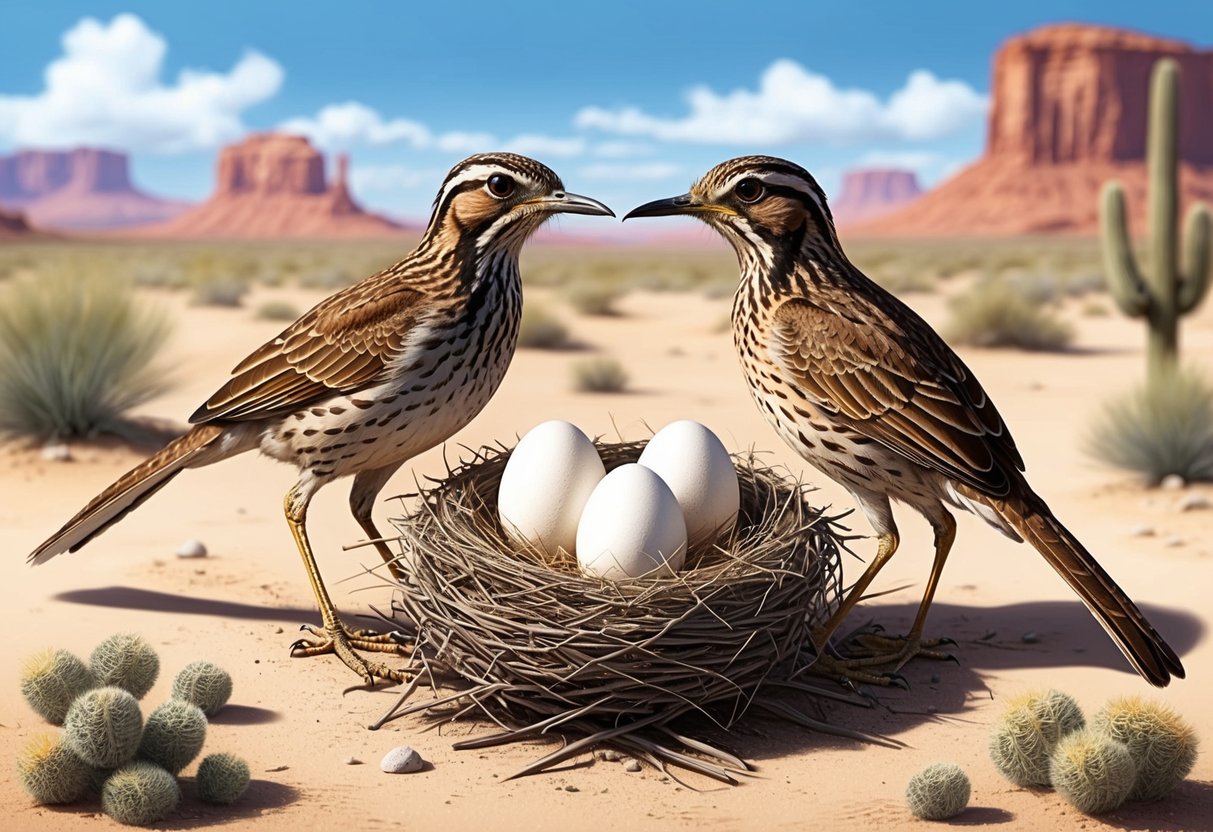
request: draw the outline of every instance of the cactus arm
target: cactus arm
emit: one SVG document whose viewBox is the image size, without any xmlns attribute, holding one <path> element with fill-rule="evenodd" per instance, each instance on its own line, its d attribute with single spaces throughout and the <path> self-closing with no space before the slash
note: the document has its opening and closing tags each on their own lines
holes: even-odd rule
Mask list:
<svg viewBox="0 0 1213 832">
<path fill-rule="evenodd" d="M 1150 306 L 1150 295 L 1136 264 L 1127 228 L 1124 193 L 1120 183 L 1110 180 L 1104 185 L 1101 204 L 1102 244 L 1104 268 L 1110 292 L 1124 313 L 1131 317 L 1139 317 L 1146 314 Z"/>
<path fill-rule="evenodd" d="M 1182 273 L 1183 277 L 1178 290 L 1177 303 L 1180 314 L 1188 314 L 1200 304 L 1209 288 L 1211 259 L 1213 261 L 1213 216 L 1207 206 L 1199 203 L 1189 211 L 1185 224 L 1183 244 Z"/>
</svg>

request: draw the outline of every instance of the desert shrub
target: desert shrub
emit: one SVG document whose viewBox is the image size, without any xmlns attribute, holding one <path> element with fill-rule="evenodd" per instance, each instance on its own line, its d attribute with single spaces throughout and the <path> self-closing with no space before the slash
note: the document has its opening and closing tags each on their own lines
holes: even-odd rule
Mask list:
<svg viewBox="0 0 1213 832">
<path fill-rule="evenodd" d="M 565 298 L 577 312 L 587 315 L 606 316 L 618 314 L 614 304 L 626 293 L 625 289 L 617 284 L 584 280 L 572 283 L 565 291 Z"/>
<path fill-rule="evenodd" d="M 61 276 L 37 281 L 24 280 L 7 287 L 0 297 L 0 431 L 37 438 L 89 436 L 104 432 L 123 432 L 125 413 L 169 387 L 163 372 L 151 363 L 168 338 L 172 327 L 163 313 L 137 304 L 128 288 Z"/>
<path fill-rule="evenodd" d="M 196 305 L 234 308 L 240 306 L 249 287 L 247 281 L 233 276 L 212 276 L 193 281 L 193 291 L 192 302 Z"/>
<path fill-rule="evenodd" d="M 299 310 L 291 303 L 284 301 L 267 301 L 257 308 L 256 317 L 263 320 L 280 321 L 295 321 L 300 315 Z"/>
<path fill-rule="evenodd" d="M 990 280 L 979 283 L 966 294 L 954 298 L 950 304 L 952 316 L 947 329 L 947 336 L 952 343 L 984 347 L 1008 347 L 1033 351 L 1062 351 L 1069 345 L 1074 334 L 1071 326 L 1056 317 L 1055 313 L 1031 301 L 1004 281 Z"/>
<path fill-rule="evenodd" d="M 1149 483 L 1156 484 L 1170 474 L 1178 475 L 1186 481 L 1213 481 L 1213 387 L 1194 369 L 1182 369 L 1173 373 L 1167 373 L 1106 404 L 1101 415 L 1094 424 L 1087 443 L 1088 453 L 1098 459 L 1119 468 L 1139 474 Z"/>
<path fill-rule="evenodd" d="M 533 304 L 526 304 L 522 313 L 518 338 L 518 345 L 525 348 L 544 349 L 560 349 L 569 346 L 568 330 L 566 326 L 544 307 Z"/>
<path fill-rule="evenodd" d="M 618 361 L 605 358 L 596 358 L 574 364 L 572 369 L 575 389 L 580 392 L 609 393 L 620 392 L 625 389 L 628 379 L 627 373 Z"/>
<path fill-rule="evenodd" d="M 359 279 L 348 271 L 344 269 L 325 266 L 321 266 L 300 271 L 296 282 L 299 287 L 306 289 L 332 292 L 351 285 Z"/>
</svg>

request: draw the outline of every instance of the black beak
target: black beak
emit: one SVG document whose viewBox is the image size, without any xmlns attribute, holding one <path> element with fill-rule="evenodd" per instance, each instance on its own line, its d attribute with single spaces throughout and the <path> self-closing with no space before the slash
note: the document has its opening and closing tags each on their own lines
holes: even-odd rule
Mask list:
<svg viewBox="0 0 1213 832">
<path fill-rule="evenodd" d="M 552 213 L 583 214 L 588 215 L 615 216 L 612 210 L 603 203 L 590 197 L 568 192 L 561 191 L 538 200 L 546 209 Z"/>
<path fill-rule="evenodd" d="M 669 198 L 657 200 L 642 205 L 634 209 L 624 216 L 623 221 L 635 217 L 650 217 L 676 215 L 692 212 L 697 207 L 689 193 Z"/>
</svg>

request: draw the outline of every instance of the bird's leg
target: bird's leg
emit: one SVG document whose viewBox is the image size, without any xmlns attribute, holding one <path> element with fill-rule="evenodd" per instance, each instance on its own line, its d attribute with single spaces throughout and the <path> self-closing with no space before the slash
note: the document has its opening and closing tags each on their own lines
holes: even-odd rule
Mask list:
<svg viewBox="0 0 1213 832">
<path fill-rule="evenodd" d="M 321 577 L 305 528 L 307 510 L 312 490 L 295 485 L 288 493 L 284 502 L 285 516 L 304 562 L 322 618 L 322 626 L 318 628 L 308 625 L 304 627 L 315 640 L 300 639 L 292 647 L 292 656 L 305 657 L 333 653 L 370 686 L 378 678 L 399 682 L 405 678 L 401 671 L 368 661 L 356 653 L 355 649 L 382 652 L 399 652 L 399 647 L 394 643 L 369 642 L 361 631 L 349 632 L 342 623 Z"/>
<path fill-rule="evenodd" d="M 401 464 L 396 464 L 387 467 L 359 472 L 355 477 L 351 488 L 349 501 L 351 512 L 366 534 L 394 578 L 402 581 L 406 577 L 398 561 L 398 556 L 386 543 L 373 521 L 372 512 L 375 499 L 387 481 L 399 468 Z"/>
<path fill-rule="evenodd" d="M 956 523 L 950 513 L 941 510 L 931 521 L 935 532 L 935 554 L 931 572 L 911 630 L 905 637 L 890 637 L 867 631 L 849 635 L 843 642 L 848 655 L 856 657 L 846 660 L 847 667 L 856 668 L 890 665 L 892 673 L 898 671 L 911 659 L 917 657 L 953 660 L 955 656 L 933 648 L 955 643 L 949 639 L 921 640 L 925 621 L 956 533 Z"/>
</svg>

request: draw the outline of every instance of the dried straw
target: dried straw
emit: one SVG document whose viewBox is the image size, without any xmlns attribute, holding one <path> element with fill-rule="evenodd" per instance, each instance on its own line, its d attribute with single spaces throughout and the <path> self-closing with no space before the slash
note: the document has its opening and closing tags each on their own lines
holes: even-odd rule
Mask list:
<svg viewBox="0 0 1213 832">
<path fill-rule="evenodd" d="M 841 589 L 840 551 L 845 540 L 834 518 L 808 505 L 804 486 L 749 458 L 736 459 L 742 506 L 736 529 L 725 543 L 689 554 L 686 568 L 676 576 L 612 582 L 581 575 L 573 558 L 561 551 L 555 558 L 517 544 L 504 535 L 496 514 L 497 488 L 509 451 L 486 448 L 421 495 L 419 508 L 397 521 L 406 579 L 398 584 L 389 620 L 414 642 L 414 679 L 395 706 L 372 728 L 409 713 L 424 712 L 444 720 L 475 713 L 501 726 L 499 733 L 458 743 L 455 748 L 477 748 L 556 735 L 567 744 L 514 775 L 539 772 L 604 743 L 665 769 L 669 763 L 730 783 L 751 767 L 734 755 L 675 731 L 674 720 L 698 712 L 726 729 L 753 707 L 812 728 L 849 735 L 769 694 L 786 688 L 866 705 L 863 699 L 805 684 L 797 678 L 816 657 L 809 633 L 836 609 Z M 598 445 L 606 469 L 637 460 L 645 442 Z M 422 686 L 455 688 L 450 695 L 411 701 Z"/>
</svg>

